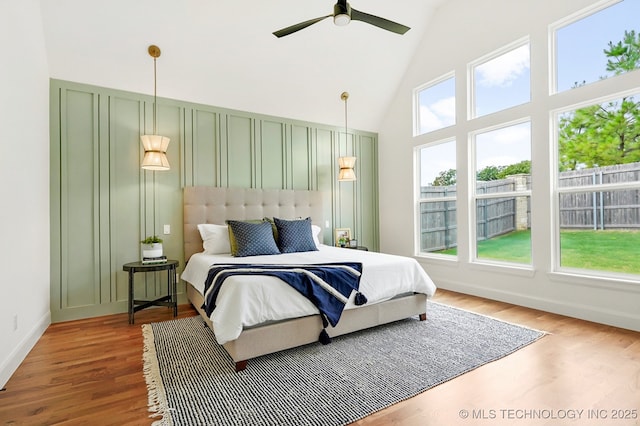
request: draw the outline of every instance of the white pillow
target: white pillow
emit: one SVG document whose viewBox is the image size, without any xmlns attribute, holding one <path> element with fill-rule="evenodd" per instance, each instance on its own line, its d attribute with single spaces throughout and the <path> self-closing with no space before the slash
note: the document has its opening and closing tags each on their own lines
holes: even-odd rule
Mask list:
<svg viewBox="0 0 640 426">
<path fill-rule="evenodd" d="M 319 247 L 321 244 L 319 240 L 319 236 L 321 232 L 321 228 L 319 226 L 315 225 L 311 225 L 312 233 L 313 240 L 317 247 Z"/>
<path fill-rule="evenodd" d="M 229 238 L 228 227 L 227 225 L 206 224 L 198 224 L 198 228 L 203 242 L 204 253 L 209 254 L 224 254 L 232 252 Z"/>
</svg>

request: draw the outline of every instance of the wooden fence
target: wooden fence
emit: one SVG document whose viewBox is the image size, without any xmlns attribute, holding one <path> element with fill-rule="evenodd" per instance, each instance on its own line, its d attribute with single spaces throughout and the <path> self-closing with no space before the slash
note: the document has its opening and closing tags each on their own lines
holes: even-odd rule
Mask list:
<svg viewBox="0 0 640 426">
<path fill-rule="evenodd" d="M 581 229 L 640 229 L 640 189 L 625 189 L 623 190 L 564 193 L 560 195 L 560 224 L 562 228 Z M 640 163 L 633 163 L 561 173 L 559 177 L 559 187 L 577 187 L 581 186 L 640 181 Z"/>
<path fill-rule="evenodd" d="M 566 193 L 560 194 L 560 227 L 568 229 L 640 229 L 640 189 L 625 189 L 625 190 Z M 478 199 L 476 207 L 477 231 L 477 240 L 480 241 L 520 229 L 530 228 L 531 206 L 529 197 L 503 197 L 488 199 Z M 457 243 L 456 201 L 432 201 L 427 203 L 421 203 L 421 251 L 436 251 L 455 247 Z M 635 163 L 559 173 L 559 187 L 577 187 L 596 184 L 627 182 L 640 182 L 640 162 Z M 477 194 L 496 193 L 516 190 L 516 177 L 510 177 L 502 180 L 483 182 L 477 182 Z M 456 196 L 456 185 L 451 186 L 426 186 L 421 188 L 421 197 L 430 199 Z M 531 189 L 531 178 L 526 174 L 524 184 L 527 189 Z"/>
</svg>

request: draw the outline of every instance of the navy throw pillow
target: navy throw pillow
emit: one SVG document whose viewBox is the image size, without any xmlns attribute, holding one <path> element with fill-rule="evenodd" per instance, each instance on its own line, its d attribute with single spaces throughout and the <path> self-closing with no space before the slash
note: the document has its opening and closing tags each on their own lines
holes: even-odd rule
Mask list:
<svg viewBox="0 0 640 426">
<path fill-rule="evenodd" d="M 276 226 L 278 238 L 278 247 L 282 253 L 287 253 L 313 251 L 317 251 L 318 249 L 314 241 L 311 226 L 311 218 L 295 220 L 287 220 L 274 218 L 274 222 Z"/>
<path fill-rule="evenodd" d="M 234 255 L 237 257 L 242 257 L 260 255 L 264 255 L 281 254 L 274 239 L 271 223 L 266 222 L 254 223 L 232 220 L 228 220 L 227 223 L 234 235 L 237 245 L 237 249 Z"/>
</svg>

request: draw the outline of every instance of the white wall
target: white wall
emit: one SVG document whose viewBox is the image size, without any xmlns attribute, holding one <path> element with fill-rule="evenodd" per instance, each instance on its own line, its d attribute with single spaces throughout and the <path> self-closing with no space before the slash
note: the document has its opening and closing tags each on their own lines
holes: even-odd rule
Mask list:
<svg viewBox="0 0 640 426">
<path fill-rule="evenodd" d="M 469 0 L 454 0 L 446 2 L 439 8 L 400 85 L 379 131 L 381 251 L 414 256 L 414 226 L 414 208 L 413 147 L 453 135 L 459 141 L 467 141 L 469 131 L 524 117 L 530 117 L 532 122 L 532 158 L 533 196 L 532 227 L 533 269 L 529 270 L 474 264 L 470 263 L 467 255 L 470 242 L 467 208 L 470 193 L 464 184 L 458 184 L 459 207 L 458 224 L 458 261 L 451 261 L 422 258 L 418 259 L 440 287 L 632 329 L 640 330 L 640 283 L 608 280 L 552 272 L 551 181 L 549 136 L 550 132 L 549 110 L 556 107 L 558 100 L 572 103 L 611 94 L 631 86 L 640 86 L 640 70 L 614 80 L 601 81 L 580 91 L 569 91 L 551 98 L 548 94 L 548 24 L 597 2 L 593 0 L 487 0 L 480 2 Z M 530 37 L 531 53 L 532 102 L 501 115 L 499 123 L 492 115 L 466 122 L 466 105 L 459 102 L 457 106 L 458 125 L 452 130 L 443 130 L 412 138 L 412 89 L 454 70 L 457 78 L 457 99 L 467 98 L 466 68 L 468 63 L 525 36 Z M 458 182 L 466 182 L 468 175 L 466 168 L 468 155 L 466 144 L 458 144 L 457 155 Z"/>
<path fill-rule="evenodd" d="M 2 274 L 0 281 L 0 385 L 2 388 L 50 323 L 49 182 L 49 81 L 39 0 L 0 0 L 0 51 L 3 55 L 0 71 L 0 198 L 2 205 L 0 209 L 0 270 Z M 15 317 L 17 315 L 17 329 L 14 331 Z"/>
</svg>

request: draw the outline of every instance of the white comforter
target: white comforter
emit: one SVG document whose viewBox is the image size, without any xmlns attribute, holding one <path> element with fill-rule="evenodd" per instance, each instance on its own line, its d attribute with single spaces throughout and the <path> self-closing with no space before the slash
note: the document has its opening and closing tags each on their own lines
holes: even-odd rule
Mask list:
<svg viewBox="0 0 640 426">
<path fill-rule="evenodd" d="M 378 303 L 392 298 L 396 295 L 411 292 L 423 293 L 432 297 L 437 287 L 416 260 L 411 258 L 365 251 L 320 245 L 319 251 L 248 257 L 233 257 L 229 254 L 218 255 L 196 254 L 191 257 L 181 277 L 203 293 L 209 267 L 215 263 L 300 264 L 308 264 L 332 262 L 360 262 L 364 265 L 360 283 L 360 290 L 368 299 L 368 304 Z M 311 302 L 286 283 L 275 277 L 255 276 L 235 276 L 227 278 L 218 295 L 216 307 L 211 316 L 215 335 L 218 342 L 222 344 L 237 338 L 244 328 L 267 322 L 317 314 L 318 310 Z M 353 302 L 354 292 L 351 297 L 346 309 L 356 308 Z"/>
</svg>

